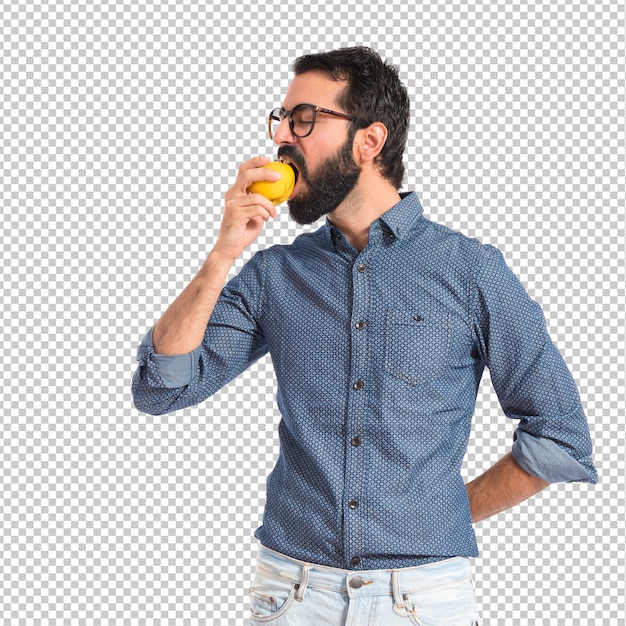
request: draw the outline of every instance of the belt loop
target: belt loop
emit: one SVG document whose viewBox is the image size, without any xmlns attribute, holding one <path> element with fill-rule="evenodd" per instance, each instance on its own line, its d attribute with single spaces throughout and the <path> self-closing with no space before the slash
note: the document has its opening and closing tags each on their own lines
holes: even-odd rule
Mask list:
<svg viewBox="0 0 626 626">
<path fill-rule="evenodd" d="M 394 604 L 397 609 L 402 609 L 404 606 L 402 595 L 400 591 L 400 583 L 399 578 L 400 572 L 396 570 L 392 570 L 392 588 L 393 592 Z"/>
<path fill-rule="evenodd" d="M 304 594 L 308 585 L 310 565 L 306 564 L 302 566 L 303 568 L 301 580 L 297 588 L 295 599 L 300 602 L 302 602 L 304 598 Z"/>
</svg>

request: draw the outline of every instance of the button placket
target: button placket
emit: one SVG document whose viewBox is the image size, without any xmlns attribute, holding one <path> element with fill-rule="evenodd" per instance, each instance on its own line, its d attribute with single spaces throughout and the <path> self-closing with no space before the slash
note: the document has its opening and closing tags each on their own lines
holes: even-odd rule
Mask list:
<svg viewBox="0 0 626 626">
<path fill-rule="evenodd" d="M 367 325 L 369 298 L 369 284 L 370 278 L 369 263 L 361 254 L 353 266 L 353 292 L 351 318 L 351 386 L 346 425 L 346 444 L 347 448 L 345 492 L 348 496 L 345 506 L 344 551 L 350 567 L 357 567 L 364 548 L 364 516 L 362 500 L 364 496 L 364 476 L 366 469 L 366 457 L 362 439 L 365 432 L 366 414 L 367 410 L 369 353 Z"/>
</svg>

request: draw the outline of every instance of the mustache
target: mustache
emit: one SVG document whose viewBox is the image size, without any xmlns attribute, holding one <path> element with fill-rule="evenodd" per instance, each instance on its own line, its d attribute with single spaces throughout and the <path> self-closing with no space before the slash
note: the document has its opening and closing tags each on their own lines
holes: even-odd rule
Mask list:
<svg viewBox="0 0 626 626">
<path fill-rule="evenodd" d="M 282 146 L 278 149 L 277 156 L 279 158 L 286 157 L 296 166 L 299 171 L 306 171 L 306 167 L 304 159 L 301 153 L 295 147 L 295 146 L 288 145 Z"/>
</svg>

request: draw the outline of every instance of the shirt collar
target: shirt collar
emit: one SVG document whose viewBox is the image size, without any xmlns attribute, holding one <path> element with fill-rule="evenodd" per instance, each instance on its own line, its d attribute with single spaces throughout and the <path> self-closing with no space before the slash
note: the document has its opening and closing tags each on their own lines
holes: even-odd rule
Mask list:
<svg viewBox="0 0 626 626">
<path fill-rule="evenodd" d="M 396 239 L 401 239 L 413 226 L 423 215 L 423 208 L 415 192 L 402 192 L 400 195 L 401 200 L 388 210 L 377 220 L 370 226 L 370 235 L 373 235 L 373 230 L 381 229 L 383 233 L 383 242 L 390 243 Z M 334 247 L 338 250 L 349 244 L 343 242 L 344 238 L 339 229 L 336 227 L 327 219 L 325 225 L 328 238 Z"/>
<path fill-rule="evenodd" d="M 397 239 L 401 239 L 423 215 L 423 208 L 415 192 L 404 192 L 400 194 L 401 200 L 380 217 L 380 221 L 386 225 Z"/>
</svg>

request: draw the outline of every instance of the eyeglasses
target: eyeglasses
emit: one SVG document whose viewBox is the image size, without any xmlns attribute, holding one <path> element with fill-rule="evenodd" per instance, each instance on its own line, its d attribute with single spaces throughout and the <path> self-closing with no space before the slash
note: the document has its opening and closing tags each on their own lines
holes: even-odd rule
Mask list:
<svg viewBox="0 0 626 626">
<path fill-rule="evenodd" d="M 311 134 L 315 124 L 317 113 L 322 113 L 331 115 L 348 120 L 354 120 L 355 118 L 347 114 L 337 112 L 311 104 L 299 104 L 289 111 L 282 108 L 275 108 L 270 112 L 268 120 L 268 132 L 272 140 L 281 122 L 288 117 L 289 126 L 291 133 L 298 138 L 304 138 Z"/>
</svg>

